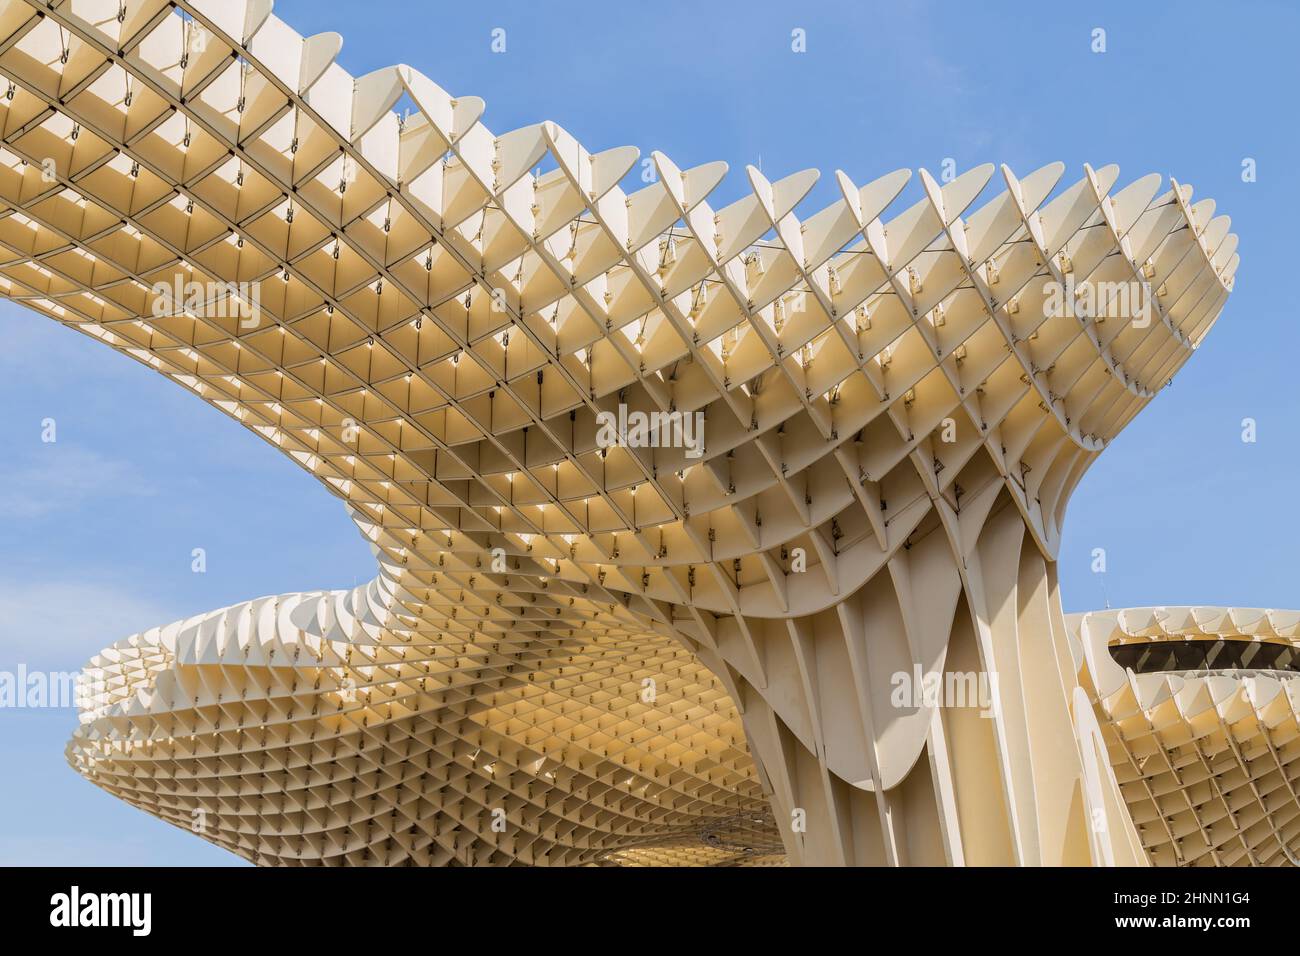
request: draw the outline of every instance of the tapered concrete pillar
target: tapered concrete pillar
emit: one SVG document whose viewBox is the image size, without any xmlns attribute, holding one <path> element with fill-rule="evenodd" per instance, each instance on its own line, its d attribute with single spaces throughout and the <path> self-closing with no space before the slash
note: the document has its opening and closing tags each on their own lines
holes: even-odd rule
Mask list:
<svg viewBox="0 0 1300 956">
<path fill-rule="evenodd" d="M 1065 631 L 1053 564 L 1040 554 L 1017 511 L 1003 495 L 966 554 L 954 555 L 953 542 L 939 527 L 892 560 L 889 575 L 878 576 L 832 609 L 776 627 L 749 623 L 754 655 L 698 651 L 703 662 L 733 679 L 750 747 L 769 795 L 791 862 L 812 865 L 1084 865 L 1145 860 L 1107 762 L 1086 753 L 1095 723 L 1088 707 L 1076 718 L 1081 660 Z M 751 656 L 765 663 L 760 670 L 748 665 Z"/>
</svg>

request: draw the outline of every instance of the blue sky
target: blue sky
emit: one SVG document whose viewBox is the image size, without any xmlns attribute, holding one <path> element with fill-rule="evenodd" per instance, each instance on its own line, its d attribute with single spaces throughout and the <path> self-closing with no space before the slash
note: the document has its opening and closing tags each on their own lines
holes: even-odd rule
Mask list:
<svg viewBox="0 0 1300 956">
<path fill-rule="evenodd" d="M 743 164 L 760 162 L 770 179 L 812 166 L 824 173 L 804 212 L 835 200 L 834 168 L 862 184 L 894 168 L 1005 162 L 1022 174 L 1059 158 L 1077 179 L 1084 163 L 1121 165 L 1121 185 L 1150 171 L 1172 174 L 1232 216 L 1243 260 L 1232 299 L 1199 354 L 1095 464 L 1072 500 L 1059 562 L 1065 609 L 1168 603 L 1300 607 L 1292 548 L 1300 536 L 1295 487 L 1300 458 L 1293 231 L 1300 214 L 1293 167 L 1300 145 L 1290 105 L 1300 79 L 1294 47 L 1300 12 L 1284 4 L 924 4 L 660 3 L 656 4 L 333 2 L 279 0 L 275 12 L 305 35 L 332 29 L 344 35 L 343 63 L 355 76 L 397 61 L 416 67 L 454 94 L 482 95 L 494 131 L 553 119 L 594 150 L 627 144 L 664 151 L 681 167 L 722 158 L 734 171 L 712 202 L 720 206 L 744 191 Z M 138 364 L 18 306 L 0 302 L 0 669 L 73 670 L 99 648 L 131 632 L 263 594 L 352 585 L 373 576 L 375 563 L 338 502 L 281 455 L 222 415 Z M 63 762 L 63 744 L 76 719 L 70 710 L 0 710 L 0 864 L 223 864 L 236 858 L 121 803 L 78 778 Z M 1105 582 L 1088 567 L 1094 547 L 1108 551 Z M 189 570 L 194 547 L 207 550 L 207 574 Z M 1258 442 L 1241 442 L 1241 420 L 1257 420 Z M 57 443 L 39 440 L 44 418 L 57 420 Z M 1257 161 L 1257 182 L 1241 182 L 1242 159 Z M 491 53 L 491 30 L 505 29 L 506 53 Z M 1095 27 L 1106 29 L 1107 52 L 1090 52 Z M 806 31 L 807 53 L 790 52 L 794 28 Z"/>
</svg>

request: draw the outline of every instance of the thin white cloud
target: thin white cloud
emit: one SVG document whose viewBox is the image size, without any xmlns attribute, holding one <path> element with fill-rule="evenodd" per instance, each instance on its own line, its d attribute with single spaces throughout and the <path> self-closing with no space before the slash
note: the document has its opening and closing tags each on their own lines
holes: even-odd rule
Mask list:
<svg viewBox="0 0 1300 956">
<path fill-rule="evenodd" d="M 109 458 L 93 450 L 56 441 L 41 446 L 25 455 L 21 460 L 0 467 L 0 518 L 33 519 L 77 509 L 97 498 L 148 495 L 154 494 L 154 487 L 128 463 Z"/>
<path fill-rule="evenodd" d="M 177 619 L 182 616 L 156 602 L 111 586 L 73 581 L 31 584 L 0 583 L 0 670 L 12 670 L 19 662 L 31 669 L 78 670 L 91 656 L 121 638 Z"/>
</svg>

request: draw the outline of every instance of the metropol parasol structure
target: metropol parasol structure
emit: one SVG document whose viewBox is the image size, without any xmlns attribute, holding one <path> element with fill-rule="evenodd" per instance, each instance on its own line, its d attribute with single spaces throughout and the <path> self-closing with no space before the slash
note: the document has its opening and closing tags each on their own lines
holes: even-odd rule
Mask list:
<svg viewBox="0 0 1300 956">
<path fill-rule="evenodd" d="M 898 170 L 862 185 L 837 171 L 833 204 L 804 210 L 816 170 L 772 180 L 747 167 L 738 201 L 710 203 L 728 168 L 718 161 L 686 169 L 628 146 L 591 152 L 554 122 L 494 133 L 476 96 L 453 96 L 407 65 L 353 77 L 338 64 L 339 35 L 299 36 L 264 0 L 5 0 L 0 3 L 0 292 L 146 365 L 262 436 L 343 501 L 379 562 L 376 579 L 355 589 L 266 596 L 120 639 L 94 658 L 68 761 L 104 790 L 261 865 L 704 864 L 1283 864 L 1300 832 L 1293 654 L 1300 614 L 1260 610 L 1164 607 L 1063 615 L 1054 563 L 1067 501 L 1091 462 L 1191 356 L 1225 305 L 1238 261 L 1228 219 L 1186 185 L 1153 174 L 1121 184 L 1118 167 L 974 168 L 944 182 Z M 601 427 L 631 420 L 671 422 L 662 435 Z M 925 692 L 898 695 L 913 674 Z"/>
</svg>

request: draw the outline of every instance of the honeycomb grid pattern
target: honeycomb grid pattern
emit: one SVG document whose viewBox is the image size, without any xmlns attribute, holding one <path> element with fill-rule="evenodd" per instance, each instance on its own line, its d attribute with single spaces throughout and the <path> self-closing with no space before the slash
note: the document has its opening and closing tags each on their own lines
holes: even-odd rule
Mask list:
<svg viewBox="0 0 1300 956">
<path fill-rule="evenodd" d="M 476 96 L 453 97 L 407 65 L 352 78 L 338 63 L 339 35 L 298 36 L 264 0 L 0 2 L 0 202 L 0 292 L 154 368 L 264 437 L 344 499 L 380 561 L 380 578 L 349 596 L 298 595 L 254 602 L 209 663 L 165 654 L 162 633 L 117 644 L 90 671 L 123 684 L 84 716 L 69 758 L 94 780 L 181 824 L 203 798 L 240 822 L 218 838 L 250 859 L 447 862 L 627 862 L 769 803 L 792 862 L 1050 862 L 1041 848 L 1076 828 L 1016 757 L 1052 761 L 1049 734 L 1031 730 L 1036 666 L 1070 690 L 1054 562 L 1066 500 L 1092 460 L 1191 355 L 1227 301 L 1239 260 L 1227 218 L 1185 185 L 1150 174 L 1117 189 L 1119 169 L 1107 165 L 1064 187 L 1059 162 L 1020 177 L 985 164 L 941 185 L 921 169 L 919 202 L 890 213 L 912 174 L 900 169 L 861 187 L 837 171 L 838 201 L 801 218 L 797 211 L 819 179 L 811 169 L 774 181 L 747 167 L 748 195 L 717 210 L 707 200 L 728 171 L 722 162 L 685 169 L 652 152 L 655 182 L 623 192 L 640 156 L 631 146 L 591 153 L 551 121 L 495 135 Z M 341 710 L 330 694 L 296 694 L 296 671 L 233 664 L 251 646 L 300 647 L 313 636 L 274 608 L 325 603 L 345 616 L 340 642 L 397 673 L 360 681 L 364 724 L 340 716 L 351 792 L 332 818 L 297 781 L 312 778 L 314 718 Z M 942 671 L 959 651 L 976 670 L 1014 676 L 993 709 L 994 780 L 949 761 L 947 738 L 984 739 L 964 715 L 924 705 L 885 713 L 890 673 L 916 665 Z M 705 449 L 601 447 L 596 416 L 618 410 L 705 415 Z M 173 681 L 223 695 L 248 692 L 245 734 L 280 723 L 274 775 L 238 759 L 241 719 L 227 700 L 204 712 L 162 689 Z M 124 757 L 143 748 L 176 753 L 191 720 L 212 734 L 184 772 L 204 781 L 186 794 Z M 1149 313 L 1113 300 L 1099 311 L 1048 308 L 1051 288 L 1144 284 Z M 535 766 L 554 760 L 575 775 L 579 823 L 550 819 Z M 659 669 L 669 694 L 644 711 L 632 682 Z M 990 799 L 1007 839 L 983 844 L 970 830 Z M 170 300 L 156 291 L 196 283 L 219 291 L 200 302 Z M 537 743 L 577 724 L 584 744 L 543 753 Z M 408 752 L 442 769 L 416 786 Z M 484 822 L 500 806 L 520 819 L 499 833 Z M 247 319 L 247 295 L 227 283 L 254 283 L 259 311 Z M 368 754 L 393 733 L 389 767 Z M 806 836 L 786 824 L 794 810 L 811 818 Z M 645 740 L 652 718 L 677 729 Z M 765 841 L 750 838 L 740 852 L 758 858 Z M 1071 714 L 1046 703 L 1052 728 Z M 995 197 L 970 211 L 997 177 Z"/>
<path fill-rule="evenodd" d="M 501 640 L 458 647 L 421 641 L 418 630 L 381 642 L 374 608 L 387 606 L 372 584 L 350 591 L 262 599 L 151 630 L 116 643 L 90 662 L 85 725 L 69 748 L 74 765 L 111 793 L 261 864 L 404 864 L 603 863 L 615 850 L 667 859 L 716 852 L 702 839 L 700 821 L 759 820 L 779 847 L 745 749 L 738 716 L 714 678 L 684 648 L 662 639 L 556 643 Z M 516 834 L 508 855 L 476 842 L 473 834 L 494 829 Z"/>
<path fill-rule="evenodd" d="M 1185 642 L 1251 641 L 1264 648 L 1300 646 L 1300 611 L 1203 607 L 1157 607 L 1095 612 L 1072 616 L 1072 625 L 1086 651 L 1095 684 L 1094 703 L 1115 772 L 1147 852 L 1157 865 L 1202 866 L 1261 865 L 1298 865 L 1293 848 L 1300 840 L 1300 776 L 1299 675 L 1268 666 L 1266 652 L 1258 657 L 1265 665 L 1147 673 L 1121 667 L 1109 655 L 1110 647 L 1135 643 L 1171 646 Z"/>
</svg>

